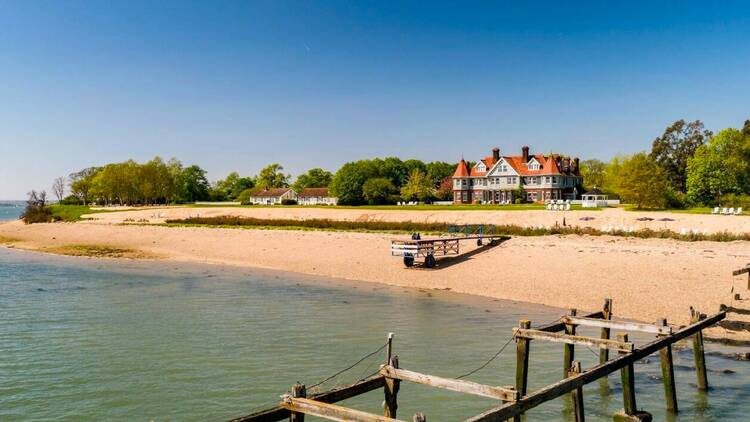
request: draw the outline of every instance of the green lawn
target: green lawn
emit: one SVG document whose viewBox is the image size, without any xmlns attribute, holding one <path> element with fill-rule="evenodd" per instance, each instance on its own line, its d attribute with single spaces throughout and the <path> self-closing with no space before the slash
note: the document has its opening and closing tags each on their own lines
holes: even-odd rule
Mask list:
<svg viewBox="0 0 750 422">
<path fill-rule="evenodd" d="M 82 220 L 81 216 L 87 214 L 103 213 L 110 212 L 114 212 L 117 210 L 106 210 L 102 209 L 92 210 L 89 206 L 77 205 L 62 205 L 57 204 L 48 206 L 52 212 L 53 218 L 58 221 L 72 222 Z"/>
<path fill-rule="evenodd" d="M 639 209 L 633 206 L 626 206 L 624 210 L 629 211 L 652 212 L 669 212 L 673 213 L 694 214 L 706 214 L 710 215 L 712 211 L 713 207 L 693 207 L 682 209 L 655 209 L 647 208 Z M 748 215 L 744 213 L 740 215 Z"/>
<path fill-rule="evenodd" d="M 310 208 L 333 209 L 356 209 L 379 210 L 388 210 L 407 211 L 409 210 L 422 211 L 458 210 L 463 211 L 518 211 L 539 210 L 545 210 L 545 205 L 541 204 L 513 204 L 507 205 L 485 204 L 467 204 L 445 205 L 431 205 L 423 204 L 412 206 L 381 205 L 341 206 L 323 206 L 279 205 L 202 205 L 187 204 L 188 207 L 205 208 L 226 207 L 249 208 Z M 582 210 L 583 208 L 579 205 L 573 205 L 571 210 Z M 586 210 L 595 211 L 598 209 L 587 209 Z"/>
</svg>

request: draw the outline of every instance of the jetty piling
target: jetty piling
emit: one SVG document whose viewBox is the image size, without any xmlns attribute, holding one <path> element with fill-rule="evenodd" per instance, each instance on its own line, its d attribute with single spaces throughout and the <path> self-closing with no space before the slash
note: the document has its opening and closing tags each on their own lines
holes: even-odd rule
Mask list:
<svg viewBox="0 0 750 422">
<path fill-rule="evenodd" d="M 495 399 L 498 405 L 463 422 L 520 421 L 522 414 L 546 402 L 567 394 L 571 396 L 575 421 L 584 422 L 583 386 L 601 379 L 616 371 L 620 371 L 623 393 L 623 410 L 612 416 L 614 421 L 652 421 L 651 414 L 637 408 L 635 390 L 634 365 L 637 361 L 659 352 L 665 392 L 665 403 L 668 411 L 677 412 L 677 403 L 671 345 L 681 340 L 692 339 L 699 390 L 708 389 L 702 331 L 726 318 L 726 310 L 707 316 L 691 309 L 691 324 L 674 331 L 663 318 L 653 324 L 647 324 L 612 320 L 612 301 L 607 299 L 602 311 L 579 317 L 576 310 L 552 323 L 532 329 L 530 320 L 521 320 L 513 332 L 516 342 L 516 388 L 485 385 L 457 378 L 446 378 L 400 368 L 397 356 L 393 355 L 393 334 L 389 333 L 386 345 L 386 361 L 376 374 L 348 386 L 308 396 L 304 384 L 294 384 L 291 394 L 284 395 L 278 406 L 235 419 L 230 422 L 268 422 L 288 419 L 295 422 L 304 422 L 304 414 L 337 421 L 384 422 L 397 421 L 398 395 L 401 382 L 409 382 L 457 392 Z M 528 373 L 530 357 L 530 342 L 540 340 L 564 344 L 564 366 L 567 370 L 564 379 L 531 392 L 528 391 Z M 385 398 L 383 416 L 368 413 L 333 404 L 383 387 Z M 612 359 L 600 352 L 598 365 L 585 370 L 574 358 L 575 345 L 598 347 L 600 351 L 615 350 L 618 354 Z M 611 329 L 651 333 L 657 336 L 655 340 L 637 347 L 631 342 L 627 332 L 619 333 L 616 340 L 610 338 Z M 596 327 L 602 330 L 598 338 L 576 335 L 577 326 Z M 423 412 L 413 415 L 412 421 L 427 421 Z"/>
</svg>

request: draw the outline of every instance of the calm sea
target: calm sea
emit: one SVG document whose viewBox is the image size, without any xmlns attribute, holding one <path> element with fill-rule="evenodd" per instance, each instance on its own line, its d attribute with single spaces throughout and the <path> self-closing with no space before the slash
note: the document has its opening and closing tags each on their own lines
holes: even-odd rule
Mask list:
<svg viewBox="0 0 750 422">
<path fill-rule="evenodd" d="M 387 332 L 396 333 L 394 344 L 402 367 L 452 378 L 480 366 L 503 345 L 520 318 L 530 318 L 533 324 L 548 322 L 563 314 L 562 310 L 434 291 L 392 288 L 371 284 L 351 284 L 287 274 L 182 264 L 103 261 L 45 256 L 0 248 L 0 420 L 5 421 L 222 421 L 273 403 L 297 380 L 311 385 L 383 345 Z M 746 421 L 750 412 L 750 364 L 709 355 L 711 391 L 706 395 L 696 391 L 691 352 L 677 349 L 675 358 L 680 414 L 676 421 Z M 493 406 L 493 401 L 403 383 L 399 397 L 399 415 L 406 420 L 416 411 L 424 411 L 432 421 L 463 419 Z M 665 418 L 658 358 L 651 358 L 636 367 L 637 404 L 660 420 Z M 532 390 L 560 379 L 562 346 L 535 341 L 532 346 L 530 381 Z M 588 421 L 610 421 L 613 413 L 622 407 L 618 374 L 610 377 L 611 394 L 601 396 L 598 383 L 586 387 L 584 395 Z M 505 353 L 469 379 L 494 385 L 514 384 L 515 348 L 511 342 Z M 529 421 L 569 420 L 569 400 L 559 399 L 529 412 Z M 353 382 L 375 371 L 384 358 L 381 352 L 324 386 Z M 376 391 L 346 403 L 369 412 L 381 412 L 382 392 Z M 594 365 L 598 357 L 586 348 L 576 350 L 576 356 L 586 367 Z M 708 351 L 735 350 L 708 344 Z"/>
<path fill-rule="evenodd" d="M 0 221 L 9 220 L 13 220 L 18 219 L 23 210 L 25 205 L 25 201 L 14 201 L 0 200 Z"/>
</svg>

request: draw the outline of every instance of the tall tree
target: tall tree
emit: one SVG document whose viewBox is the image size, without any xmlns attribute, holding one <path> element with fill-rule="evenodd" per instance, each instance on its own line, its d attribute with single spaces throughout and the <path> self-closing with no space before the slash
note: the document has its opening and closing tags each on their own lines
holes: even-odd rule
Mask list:
<svg viewBox="0 0 750 422">
<path fill-rule="evenodd" d="M 693 156 L 697 148 L 704 144 L 712 136 L 712 132 L 705 129 L 703 123 L 699 120 L 688 122 L 684 120 L 678 120 L 668 127 L 662 135 L 654 140 L 652 144 L 651 156 L 664 172 L 674 190 L 685 193 L 687 189 L 687 163 L 689 158 Z"/>
<path fill-rule="evenodd" d="M 606 173 L 606 167 L 605 163 L 597 159 L 589 159 L 580 162 L 580 173 L 583 178 L 585 186 L 592 188 L 597 187 L 602 190 L 604 189 Z"/>
<path fill-rule="evenodd" d="M 425 201 L 430 199 L 434 195 L 435 188 L 432 182 L 425 173 L 417 168 L 414 168 L 411 172 L 407 181 L 401 188 L 401 195 L 404 200 L 409 200 L 416 199 L 420 201 Z"/>
<path fill-rule="evenodd" d="M 59 203 L 64 198 L 65 188 L 65 178 L 63 177 L 59 177 L 55 179 L 54 179 L 52 187 L 53 192 Z"/>
<path fill-rule="evenodd" d="M 185 202 L 190 203 L 198 201 L 207 200 L 209 196 L 209 184 L 207 179 L 205 170 L 196 165 L 192 165 L 183 169 L 178 176 L 176 182 L 176 196 L 175 200 L 178 202 Z"/>
<path fill-rule="evenodd" d="M 257 186 L 262 189 L 287 187 L 289 184 L 290 175 L 283 173 L 284 167 L 278 163 L 274 163 L 262 168 L 257 177 Z"/>
<path fill-rule="evenodd" d="M 293 186 L 294 190 L 298 192 L 306 188 L 315 188 L 328 187 L 333 177 L 333 173 L 320 168 L 314 168 L 298 176 Z"/>
<path fill-rule="evenodd" d="M 345 163 L 335 174 L 329 187 L 334 196 L 338 196 L 338 202 L 343 205 L 356 205 L 364 203 L 363 186 L 366 181 L 371 178 L 379 177 L 379 170 L 376 165 L 372 160 L 360 160 L 358 161 Z"/>
<path fill-rule="evenodd" d="M 93 178 L 100 169 L 97 167 L 90 167 L 74 173 L 70 174 L 69 177 L 71 190 L 71 194 L 78 198 L 85 206 L 91 201 L 91 191 L 93 184 Z"/>
<path fill-rule="evenodd" d="M 637 208 L 659 208 L 664 207 L 669 187 L 663 171 L 659 165 L 648 155 L 642 152 L 632 155 L 624 160 L 618 175 L 619 183 L 619 193 L 624 202 L 635 204 Z"/>
<path fill-rule="evenodd" d="M 747 158 L 750 154 L 748 142 L 750 139 L 743 137 L 741 132 L 735 129 L 724 129 L 715 136 L 706 144 L 700 147 L 688 163 L 688 176 L 687 183 L 689 199 L 696 203 L 711 204 L 716 203 L 723 194 L 732 194 L 748 193 L 750 180 L 748 176 L 750 165 Z"/>
<path fill-rule="evenodd" d="M 388 203 L 389 196 L 393 194 L 396 190 L 390 179 L 386 178 L 371 178 L 364 183 L 362 188 L 364 199 L 366 199 L 370 205 L 376 205 Z"/>
<path fill-rule="evenodd" d="M 426 163 L 426 173 L 428 177 L 432 182 L 437 189 L 443 181 L 447 178 L 452 176 L 456 168 L 456 164 L 438 161 Z"/>
</svg>

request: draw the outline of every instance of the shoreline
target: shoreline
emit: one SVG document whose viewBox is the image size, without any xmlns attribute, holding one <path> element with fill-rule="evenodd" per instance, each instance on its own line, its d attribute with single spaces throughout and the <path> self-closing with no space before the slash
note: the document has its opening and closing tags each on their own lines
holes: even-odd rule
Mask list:
<svg viewBox="0 0 750 422">
<path fill-rule="evenodd" d="M 87 244 L 126 249 L 161 261 L 212 264 L 283 271 L 345 280 L 354 283 L 363 281 L 395 286 L 453 292 L 566 309 L 599 310 L 605 297 L 614 298 L 614 316 L 648 322 L 664 317 L 674 324 L 687 323 L 689 305 L 705 313 L 717 312 L 721 303 L 730 304 L 733 290 L 744 291 L 745 279 L 731 278 L 731 271 L 750 262 L 750 242 L 687 242 L 664 239 L 645 239 L 602 236 L 555 235 L 539 237 L 517 237 L 493 248 L 479 248 L 462 243 L 462 255 L 452 259 L 439 259 L 437 268 L 430 270 L 418 267 L 405 269 L 400 259 L 390 256 L 390 240 L 404 236 L 376 233 L 171 227 L 151 225 L 121 225 L 113 216 L 120 214 L 120 219 L 132 217 L 129 212 L 97 214 L 109 219 L 78 222 L 25 225 L 20 222 L 0 223 L 0 238 L 12 239 L 11 248 L 54 253 L 54 248 Z M 275 210 L 278 218 L 287 218 L 286 209 Z M 729 337 L 724 333 L 712 333 L 711 337 Z M 742 333 L 730 337 L 750 338 Z"/>
</svg>

